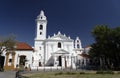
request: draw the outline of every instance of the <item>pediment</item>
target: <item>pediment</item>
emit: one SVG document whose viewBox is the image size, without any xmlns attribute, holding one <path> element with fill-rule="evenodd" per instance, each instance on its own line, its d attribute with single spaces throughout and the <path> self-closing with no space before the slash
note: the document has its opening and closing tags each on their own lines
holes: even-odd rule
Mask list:
<svg viewBox="0 0 120 78">
<path fill-rule="evenodd" d="M 61 35 L 63 34 L 59 33 L 58 34 L 48 38 L 47 40 L 62 40 L 73 41 L 71 38 L 66 36 L 67 35 Z"/>
<path fill-rule="evenodd" d="M 61 49 L 57 51 L 52 54 L 69 54 L 69 52 L 65 50 Z"/>
</svg>

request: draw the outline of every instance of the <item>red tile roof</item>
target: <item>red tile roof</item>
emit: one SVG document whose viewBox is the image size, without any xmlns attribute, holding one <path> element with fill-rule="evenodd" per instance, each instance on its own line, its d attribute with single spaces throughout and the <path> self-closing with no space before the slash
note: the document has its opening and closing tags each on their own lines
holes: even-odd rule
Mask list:
<svg viewBox="0 0 120 78">
<path fill-rule="evenodd" d="M 79 55 L 86 58 L 90 58 L 88 57 L 90 56 L 84 53 L 80 54 Z"/>
<path fill-rule="evenodd" d="M 26 43 L 22 42 L 18 42 L 17 44 L 16 42 L 16 50 L 33 50 L 33 48 L 29 45 Z"/>
<path fill-rule="evenodd" d="M 91 46 L 92 45 L 89 45 L 85 46 L 85 48 L 90 48 Z"/>
</svg>

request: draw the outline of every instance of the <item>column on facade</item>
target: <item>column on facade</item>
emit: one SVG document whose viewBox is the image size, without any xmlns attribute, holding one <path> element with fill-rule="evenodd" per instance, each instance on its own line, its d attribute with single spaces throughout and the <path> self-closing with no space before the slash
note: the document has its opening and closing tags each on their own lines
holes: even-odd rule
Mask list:
<svg viewBox="0 0 120 78">
<path fill-rule="evenodd" d="M 84 58 L 84 66 L 86 66 L 86 58 Z"/>
<path fill-rule="evenodd" d="M 74 70 L 76 67 L 75 60 L 75 56 L 71 56 L 71 66 Z"/>
<path fill-rule="evenodd" d="M 69 65 L 67 65 L 70 69 L 71 65 L 71 58 L 68 54 L 67 59 L 68 63 L 67 64 Z"/>
<path fill-rule="evenodd" d="M 9 53 L 6 53 L 6 57 L 5 66 L 9 66 L 8 65 Z"/>
<path fill-rule="evenodd" d="M 14 67 L 15 56 L 15 52 L 12 52 L 12 65 L 10 65 Z"/>
<path fill-rule="evenodd" d="M 62 56 L 62 68 L 65 68 L 65 56 Z"/>
<path fill-rule="evenodd" d="M 46 64 L 47 62 L 47 61 L 49 57 L 49 51 L 48 42 L 46 45 Z"/>
<path fill-rule="evenodd" d="M 66 55 L 65 58 L 65 65 L 66 63 L 65 67 L 70 67 L 70 59 L 68 55 Z"/>
<path fill-rule="evenodd" d="M 54 66 L 57 66 L 58 64 L 57 60 L 57 56 L 54 56 Z"/>
<path fill-rule="evenodd" d="M 73 68 L 73 56 L 71 56 L 71 68 Z"/>
<path fill-rule="evenodd" d="M 66 68 L 68 64 L 66 63 L 68 63 L 67 58 L 67 56 L 64 57 L 65 61 L 65 66 Z"/>
</svg>

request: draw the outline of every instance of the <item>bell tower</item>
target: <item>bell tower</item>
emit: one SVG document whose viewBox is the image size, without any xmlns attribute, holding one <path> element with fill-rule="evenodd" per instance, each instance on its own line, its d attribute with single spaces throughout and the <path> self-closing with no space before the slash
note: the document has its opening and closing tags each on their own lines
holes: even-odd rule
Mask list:
<svg viewBox="0 0 120 78">
<path fill-rule="evenodd" d="M 82 49 L 81 43 L 81 39 L 80 41 L 79 37 L 76 37 L 75 44 L 75 48 L 78 49 Z"/>
<path fill-rule="evenodd" d="M 46 38 L 47 24 L 47 19 L 44 13 L 44 11 L 40 11 L 40 13 L 37 17 L 36 22 L 36 35 L 34 45 L 35 54 L 34 52 L 35 56 L 34 54 L 34 60 L 36 60 L 35 65 L 35 66 L 39 66 L 39 64 L 40 64 L 44 65 L 44 61 L 45 57 L 44 59 L 45 53 L 44 54 L 45 49 L 44 51 L 45 46 L 44 45 L 44 41 Z"/>
<path fill-rule="evenodd" d="M 45 40 L 46 38 L 46 33 L 47 23 L 47 19 L 45 15 L 44 16 L 44 11 L 42 11 L 41 10 L 40 15 L 37 16 L 36 23 L 37 27 L 36 32 L 36 36 L 35 40 Z"/>
</svg>

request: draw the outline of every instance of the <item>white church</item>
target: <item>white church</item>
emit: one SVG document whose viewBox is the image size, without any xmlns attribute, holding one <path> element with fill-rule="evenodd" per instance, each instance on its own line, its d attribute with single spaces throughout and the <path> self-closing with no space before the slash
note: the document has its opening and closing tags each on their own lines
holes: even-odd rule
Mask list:
<svg viewBox="0 0 120 78">
<path fill-rule="evenodd" d="M 11 51 L 7 52 L 4 53 L 7 53 L 3 55 L 5 55 L 4 69 L 12 69 L 19 68 L 21 63 L 22 65 L 23 63 L 24 67 L 25 67 L 33 69 L 45 67 L 53 67 L 70 68 L 76 68 L 78 66 L 82 65 L 86 65 L 89 60 L 88 55 L 85 53 L 83 47 L 82 49 L 81 40 L 77 36 L 75 40 L 74 40 L 64 34 L 63 36 L 59 30 L 58 33 L 53 35 L 54 36 L 48 36 L 47 38 L 47 18 L 42 10 L 38 16 L 37 15 L 36 24 L 36 36 L 34 42 L 34 47 L 32 47 L 25 43 L 17 43 L 16 47 L 16 51 L 12 52 Z M 26 60 L 28 61 L 23 61 Z"/>
<path fill-rule="evenodd" d="M 53 35 L 53 36 L 49 37 L 51 36 L 46 37 L 47 31 L 47 18 L 42 10 L 40 13 L 41 14 L 37 16 L 36 22 L 37 28 L 35 40 L 34 47 L 35 52 L 34 53 L 34 59 L 32 67 L 33 66 L 37 67 L 42 66 L 52 66 L 56 67 L 59 66 L 63 68 L 68 68 L 73 67 L 71 68 L 76 68 L 76 65 L 78 61 L 79 63 L 82 58 L 82 62 L 84 60 L 82 54 L 81 56 L 79 55 L 83 53 L 83 49 L 81 43 L 81 39 L 80 41 L 79 36 L 78 38 L 77 36 L 75 41 L 69 37 L 68 38 L 65 34 L 63 35 L 59 30 L 58 33 Z M 85 60 L 86 62 L 86 57 Z"/>
</svg>

